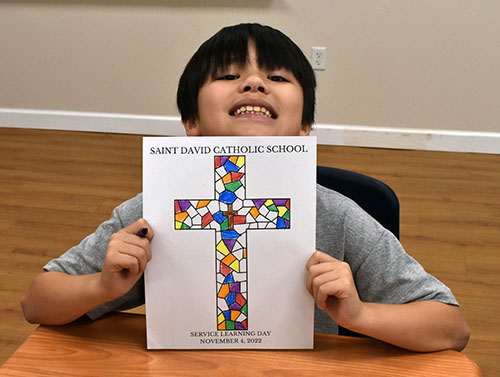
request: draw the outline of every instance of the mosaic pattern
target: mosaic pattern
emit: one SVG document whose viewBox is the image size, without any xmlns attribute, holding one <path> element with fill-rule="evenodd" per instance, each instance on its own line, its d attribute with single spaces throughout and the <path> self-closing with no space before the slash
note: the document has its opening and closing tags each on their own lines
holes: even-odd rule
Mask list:
<svg viewBox="0 0 500 377">
<path fill-rule="evenodd" d="M 216 281 L 217 289 L 217 330 L 243 330 L 248 329 L 248 311 L 247 298 L 248 294 L 247 275 L 247 230 L 256 229 L 290 229 L 290 199 L 247 199 L 245 193 L 245 156 L 215 156 L 215 199 L 175 200 L 175 230 L 200 230 L 211 229 L 215 231 L 215 244 L 217 263 Z"/>
</svg>

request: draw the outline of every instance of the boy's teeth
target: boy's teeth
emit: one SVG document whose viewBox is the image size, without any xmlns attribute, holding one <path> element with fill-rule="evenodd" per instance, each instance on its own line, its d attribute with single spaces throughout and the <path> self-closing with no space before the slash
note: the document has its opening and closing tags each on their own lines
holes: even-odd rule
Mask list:
<svg viewBox="0 0 500 377">
<path fill-rule="evenodd" d="M 271 118 L 271 113 L 264 107 L 246 105 L 248 106 L 242 106 L 238 109 L 236 110 L 235 115 L 254 114 L 260 114 L 268 117 Z"/>
</svg>

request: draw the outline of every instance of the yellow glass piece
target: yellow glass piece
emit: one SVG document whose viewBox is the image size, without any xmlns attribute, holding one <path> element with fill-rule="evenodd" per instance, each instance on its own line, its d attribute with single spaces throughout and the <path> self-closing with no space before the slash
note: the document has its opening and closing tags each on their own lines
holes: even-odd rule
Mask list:
<svg viewBox="0 0 500 377">
<path fill-rule="evenodd" d="M 219 324 L 223 323 L 225 321 L 225 317 L 224 317 L 223 313 L 222 313 L 218 315 L 217 322 Z"/>
<path fill-rule="evenodd" d="M 176 220 L 175 225 L 176 230 L 180 230 L 182 228 L 182 224 L 184 223 L 177 221 Z"/>
<path fill-rule="evenodd" d="M 219 289 L 218 297 L 223 298 L 225 298 L 229 293 L 229 285 L 227 284 L 223 284 L 220 290 Z"/>
<path fill-rule="evenodd" d="M 227 247 L 223 241 L 224 240 L 221 240 L 216 247 L 217 250 L 222 253 L 222 254 L 227 256 L 229 253 L 229 251 Z"/>
<path fill-rule="evenodd" d="M 181 213 L 177 213 L 175 216 L 176 221 L 183 222 L 184 222 L 184 220 L 188 217 L 188 213 L 186 212 L 179 212 Z"/>
<path fill-rule="evenodd" d="M 250 214 L 255 218 L 257 218 L 259 215 L 260 214 L 257 208 L 255 206 L 250 210 Z"/>
<path fill-rule="evenodd" d="M 234 262 L 229 265 L 235 272 L 239 272 L 240 268 L 240 265 L 239 260 L 234 260 Z"/>
<path fill-rule="evenodd" d="M 271 199 L 267 200 L 264 204 L 265 206 L 269 206 L 274 204 L 272 200 Z"/>
<path fill-rule="evenodd" d="M 210 202 L 210 200 L 201 200 L 199 201 L 198 202 L 196 208 L 201 208 L 207 206 Z"/>
<path fill-rule="evenodd" d="M 279 216 L 281 217 L 285 216 L 284 215 L 288 210 L 289 209 L 284 206 L 278 206 L 277 209 L 278 207 Z"/>
<path fill-rule="evenodd" d="M 245 163 L 245 156 L 239 156 L 235 164 L 239 167 L 241 168 Z"/>
</svg>

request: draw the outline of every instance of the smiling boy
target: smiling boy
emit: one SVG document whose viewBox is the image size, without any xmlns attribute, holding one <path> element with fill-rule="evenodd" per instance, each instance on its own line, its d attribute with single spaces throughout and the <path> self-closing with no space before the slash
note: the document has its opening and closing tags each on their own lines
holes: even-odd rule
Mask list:
<svg viewBox="0 0 500 377">
<path fill-rule="evenodd" d="M 248 58 L 246 64 L 242 65 L 234 63 L 227 67 L 221 68 L 214 72 L 215 77 L 211 78 L 200 88 L 198 96 L 198 115 L 183 119 L 187 136 L 287 136 L 308 135 L 312 124 L 301 124 L 304 103 L 302 87 L 292 73 L 286 69 L 280 68 L 262 70 L 259 65 L 254 41 L 248 44 Z"/>
<path fill-rule="evenodd" d="M 317 221 L 316 248 L 307 264 L 307 279 L 304 283 L 316 302 L 315 331 L 335 333 L 338 325 L 411 350 L 428 351 L 452 348 L 459 350 L 466 346 L 469 335 L 469 328 L 455 299 L 449 289 L 425 271 L 416 261 L 406 254 L 398 240 L 350 200 L 331 190 L 317 186 Z M 189 61 L 180 79 L 177 100 L 187 136 L 307 136 L 313 125 L 316 81 L 310 65 L 300 49 L 286 36 L 273 28 L 256 24 L 242 24 L 223 29 L 203 44 Z M 143 273 L 151 257 L 150 242 L 154 236 L 153 230 L 142 216 L 142 194 L 115 208 L 111 218 L 99 226 L 95 232 L 60 257 L 49 262 L 35 279 L 23 297 L 22 304 L 26 318 L 31 322 L 54 324 L 67 323 L 85 314 L 94 319 L 109 311 L 133 307 L 144 303 Z"/>
</svg>

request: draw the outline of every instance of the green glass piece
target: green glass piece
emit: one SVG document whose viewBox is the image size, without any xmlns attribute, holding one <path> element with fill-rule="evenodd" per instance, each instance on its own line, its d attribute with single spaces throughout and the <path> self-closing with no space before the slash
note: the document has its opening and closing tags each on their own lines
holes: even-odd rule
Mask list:
<svg viewBox="0 0 500 377">
<path fill-rule="evenodd" d="M 246 316 L 248 316 L 247 311 L 247 303 L 245 303 L 241 310 L 242 313 Z"/>
<path fill-rule="evenodd" d="M 235 328 L 235 322 L 233 321 L 226 321 L 226 330 L 234 330 Z"/>
<path fill-rule="evenodd" d="M 288 209 L 283 216 L 284 219 L 289 220 L 290 220 L 290 212 Z"/>
<path fill-rule="evenodd" d="M 270 205 L 266 207 L 271 211 L 278 212 L 278 211 L 277 207 L 273 204 Z"/>
<path fill-rule="evenodd" d="M 225 184 L 226 191 L 227 190 L 234 192 L 243 185 L 242 184 L 240 181 L 234 181 L 236 182 L 232 182 Z"/>
<path fill-rule="evenodd" d="M 181 228 L 181 230 L 188 229 L 192 228 L 184 223 L 182 223 Z"/>
</svg>

